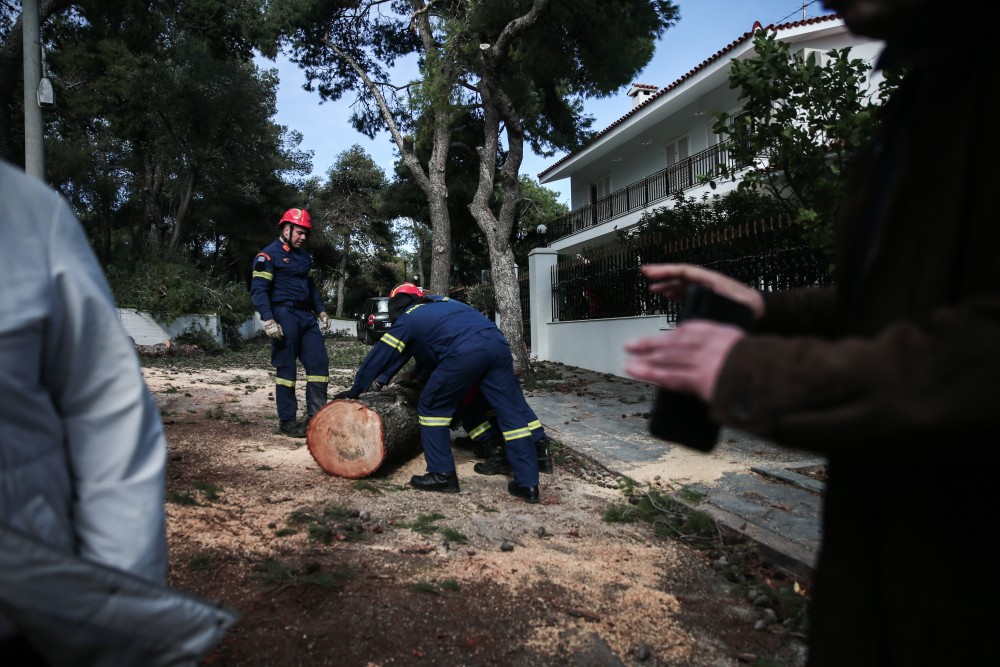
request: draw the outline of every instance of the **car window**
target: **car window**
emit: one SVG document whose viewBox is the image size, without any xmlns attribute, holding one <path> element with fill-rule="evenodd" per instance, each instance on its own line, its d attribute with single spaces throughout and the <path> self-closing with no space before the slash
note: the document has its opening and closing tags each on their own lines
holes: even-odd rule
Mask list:
<svg viewBox="0 0 1000 667">
<path fill-rule="evenodd" d="M 377 312 L 382 313 L 388 313 L 388 299 L 382 299 L 377 302 Z"/>
</svg>

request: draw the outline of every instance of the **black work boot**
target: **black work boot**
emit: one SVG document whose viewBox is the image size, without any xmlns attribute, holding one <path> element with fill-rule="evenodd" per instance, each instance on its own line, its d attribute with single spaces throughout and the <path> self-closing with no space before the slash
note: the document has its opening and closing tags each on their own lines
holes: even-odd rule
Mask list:
<svg viewBox="0 0 1000 667">
<path fill-rule="evenodd" d="M 492 438 L 488 441 L 475 444 L 473 449 L 473 453 L 477 458 L 489 459 L 499 452 L 502 452 L 503 448 L 503 441 L 499 438 Z"/>
<path fill-rule="evenodd" d="M 550 452 L 549 447 L 550 442 L 547 436 L 545 436 L 535 444 L 538 463 L 539 472 L 546 473 L 553 473 L 554 467 L 553 459 Z"/>
<path fill-rule="evenodd" d="M 327 392 L 328 386 L 326 383 L 310 382 L 306 384 L 306 403 L 308 419 L 311 419 L 327 402 Z"/>
<path fill-rule="evenodd" d="M 306 437 L 306 425 L 298 421 L 285 420 L 280 421 L 279 432 L 289 437 L 298 438 L 302 438 Z"/>
<path fill-rule="evenodd" d="M 539 487 L 537 486 L 526 487 L 518 485 L 515 481 L 510 481 L 508 484 L 508 490 L 509 494 L 519 497 L 531 504 L 537 504 L 539 501 Z"/>
<path fill-rule="evenodd" d="M 479 474 L 486 475 L 511 475 L 511 467 L 506 455 L 505 449 L 502 446 L 498 451 L 484 461 L 478 462 L 474 465 L 474 471 Z"/>
<path fill-rule="evenodd" d="M 411 477 L 410 485 L 417 489 L 427 491 L 434 491 L 448 493 L 459 493 L 460 489 L 456 472 L 453 471 L 449 472 L 441 472 L 435 473 L 429 472 L 423 475 Z"/>
</svg>

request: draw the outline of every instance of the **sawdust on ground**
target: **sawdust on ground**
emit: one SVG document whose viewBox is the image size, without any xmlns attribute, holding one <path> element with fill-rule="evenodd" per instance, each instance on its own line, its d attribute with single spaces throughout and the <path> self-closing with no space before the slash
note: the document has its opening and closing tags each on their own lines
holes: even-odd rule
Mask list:
<svg viewBox="0 0 1000 667">
<path fill-rule="evenodd" d="M 347 480 L 328 475 L 314 462 L 304 442 L 277 434 L 273 402 L 273 378 L 268 367 L 192 368 L 161 364 L 143 370 L 160 407 L 168 437 L 168 520 L 171 584 L 235 608 L 243 616 L 206 663 L 225 665 L 738 665 L 766 655 L 780 665 L 801 660 L 801 642 L 777 628 L 759 633 L 752 626 L 761 612 L 713 572 L 708 554 L 655 535 L 649 524 L 608 523 L 602 519 L 607 506 L 624 502 L 620 492 L 587 482 L 574 473 L 587 460 L 564 451 L 562 459 L 574 462 L 542 477 L 542 503 L 531 506 L 507 494 L 505 477 L 475 475 L 471 452 L 455 448 L 461 494 L 419 493 L 406 485 L 411 475 L 424 472 L 422 456 L 388 464 L 367 479 Z M 347 386 L 354 368 L 331 368 L 331 394 Z"/>
</svg>

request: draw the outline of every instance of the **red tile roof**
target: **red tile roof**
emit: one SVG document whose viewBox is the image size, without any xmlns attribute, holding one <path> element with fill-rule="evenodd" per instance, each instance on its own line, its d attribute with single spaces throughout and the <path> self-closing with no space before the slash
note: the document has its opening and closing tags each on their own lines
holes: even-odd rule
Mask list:
<svg viewBox="0 0 1000 667">
<path fill-rule="evenodd" d="M 814 25 L 840 19 L 839 14 L 829 14 L 813 18 L 775 25 L 761 26 L 760 22 L 756 21 L 750 30 L 714 54 L 672 83 L 660 89 L 654 94 L 650 95 L 627 113 L 593 136 L 590 142 L 573 152 L 568 154 L 537 175 L 540 177 L 553 170 L 561 164 L 574 156 L 635 114 L 638 110 L 644 107 L 667 92 L 674 89 L 703 69 L 737 47 L 741 43 L 750 39 L 759 28 L 769 31 L 785 30 L 802 26 Z M 632 84 L 636 87 L 656 89 L 656 86 L 645 84 Z"/>
</svg>

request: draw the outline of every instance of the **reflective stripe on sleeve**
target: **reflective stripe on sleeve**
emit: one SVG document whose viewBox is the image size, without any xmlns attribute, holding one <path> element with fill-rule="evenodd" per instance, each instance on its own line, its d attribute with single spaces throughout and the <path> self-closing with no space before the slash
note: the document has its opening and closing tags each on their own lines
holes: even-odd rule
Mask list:
<svg viewBox="0 0 1000 667">
<path fill-rule="evenodd" d="M 405 347 L 405 343 L 391 335 L 392 334 L 384 333 L 380 341 L 388 345 L 392 348 L 396 350 L 400 353 L 402 353 Z"/>
<path fill-rule="evenodd" d="M 254 271 L 252 274 L 252 278 L 261 278 L 267 280 L 273 280 L 273 274 L 269 272 L 259 271 Z"/>
</svg>

